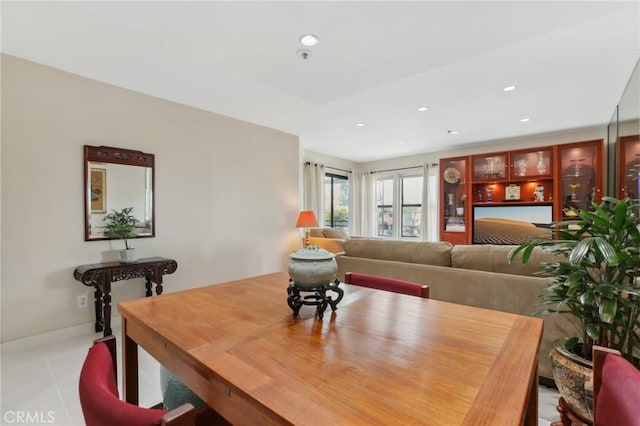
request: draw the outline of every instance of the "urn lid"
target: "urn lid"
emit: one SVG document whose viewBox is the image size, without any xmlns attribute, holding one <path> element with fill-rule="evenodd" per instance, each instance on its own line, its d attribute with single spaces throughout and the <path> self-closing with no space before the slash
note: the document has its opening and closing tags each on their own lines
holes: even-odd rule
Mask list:
<svg viewBox="0 0 640 426">
<path fill-rule="evenodd" d="M 335 254 L 331 253 L 324 249 L 317 246 L 309 246 L 295 252 L 290 255 L 291 259 L 302 260 L 316 261 L 321 260 L 329 260 L 335 258 Z"/>
</svg>

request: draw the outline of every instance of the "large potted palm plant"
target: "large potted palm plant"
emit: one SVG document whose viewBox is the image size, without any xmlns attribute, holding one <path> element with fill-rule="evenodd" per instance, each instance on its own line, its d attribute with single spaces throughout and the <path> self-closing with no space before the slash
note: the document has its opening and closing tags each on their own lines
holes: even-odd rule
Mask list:
<svg viewBox="0 0 640 426">
<path fill-rule="evenodd" d="M 105 222 L 104 233 L 107 237 L 118 239 L 123 239 L 125 244 L 125 249 L 120 250 L 121 263 L 133 263 L 137 262 L 137 255 L 135 249 L 129 246 L 128 239 L 135 237 L 135 229 L 139 227 L 139 223 L 135 216 L 132 213 L 134 207 L 126 207 L 119 211 L 114 210 L 105 216 L 103 220 Z"/>
<path fill-rule="evenodd" d="M 634 350 L 640 348 L 640 235 L 638 224 L 640 205 L 629 199 L 621 200 L 604 196 L 601 204 L 593 203 L 593 211 L 578 211 L 576 220 L 554 222 L 554 238 L 528 241 L 514 249 L 508 256 L 511 263 L 521 256 L 521 262 L 526 263 L 535 247 L 542 247 L 545 251 L 562 255 L 559 261 L 543 263 L 541 273 L 552 278 L 545 294 L 541 295 L 540 309 L 533 313 L 541 315 L 554 312 L 573 317 L 578 325 L 578 335 L 569 337 L 557 345 L 551 353 L 554 379 L 562 396 L 574 412 L 586 420 L 591 420 L 592 412 L 589 399 L 584 387 L 591 378 L 591 354 L 593 345 L 597 345 L 617 349 L 629 360 L 634 361 Z"/>
</svg>

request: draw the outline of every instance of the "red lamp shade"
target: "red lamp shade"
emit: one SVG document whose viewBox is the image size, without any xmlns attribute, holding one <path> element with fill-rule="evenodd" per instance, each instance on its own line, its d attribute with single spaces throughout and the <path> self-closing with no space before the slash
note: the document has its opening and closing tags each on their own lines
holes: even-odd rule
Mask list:
<svg viewBox="0 0 640 426">
<path fill-rule="evenodd" d="M 314 227 L 318 226 L 318 222 L 316 217 L 313 211 L 300 211 L 296 224 L 296 228 L 307 227 Z"/>
</svg>

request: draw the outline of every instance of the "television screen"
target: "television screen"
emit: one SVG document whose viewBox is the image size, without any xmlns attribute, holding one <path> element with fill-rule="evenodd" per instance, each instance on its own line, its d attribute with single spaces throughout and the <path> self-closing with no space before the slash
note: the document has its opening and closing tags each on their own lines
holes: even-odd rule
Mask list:
<svg viewBox="0 0 640 426">
<path fill-rule="evenodd" d="M 551 205 L 489 206 L 473 206 L 473 244 L 520 244 L 532 239 L 551 237 L 551 224 L 553 220 L 553 210 Z"/>
</svg>

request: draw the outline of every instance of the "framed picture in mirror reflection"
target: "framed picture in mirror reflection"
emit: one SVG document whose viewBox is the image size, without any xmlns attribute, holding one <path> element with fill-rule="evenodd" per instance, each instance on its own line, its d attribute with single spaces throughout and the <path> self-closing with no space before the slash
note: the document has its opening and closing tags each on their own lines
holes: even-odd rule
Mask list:
<svg viewBox="0 0 640 426">
<path fill-rule="evenodd" d="M 91 213 L 106 213 L 106 192 L 107 188 L 106 183 L 106 168 L 94 168 L 92 167 L 90 171 L 90 187 L 91 209 Z"/>
</svg>

